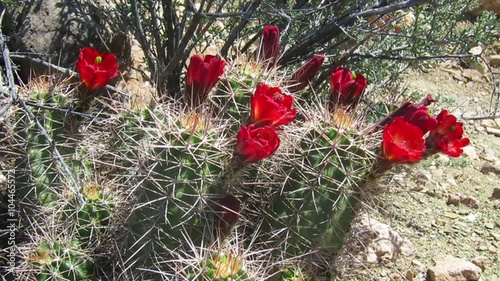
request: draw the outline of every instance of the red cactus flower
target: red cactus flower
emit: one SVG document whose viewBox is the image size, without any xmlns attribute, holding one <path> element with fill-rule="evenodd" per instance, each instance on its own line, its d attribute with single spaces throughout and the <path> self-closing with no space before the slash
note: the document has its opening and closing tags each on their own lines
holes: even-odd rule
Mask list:
<svg viewBox="0 0 500 281">
<path fill-rule="evenodd" d="M 349 70 L 341 67 L 337 67 L 332 69 L 331 76 L 331 89 L 332 93 L 330 101 L 330 110 L 333 111 L 337 105 L 341 105 L 344 107 L 348 107 L 352 108 L 356 105 L 364 91 L 367 85 L 367 82 L 363 75 L 359 74 L 354 74 Z"/>
<path fill-rule="evenodd" d="M 187 103 L 191 108 L 195 108 L 202 104 L 207 98 L 210 91 L 216 84 L 223 73 L 226 62 L 224 60 L 212 55 L 205 55 L 204 59 L 199 55 L 196 54 L 191 57 L 189 66 L 186 75 L 186 86 L 184 98 Z"/>
<path fill-rule="evenodd" d="M 270 125 L 268 126 L 276 127 L 288 124 L 295 120 L 296 114 L 296 110 L 291 108 L 293 104 L 293 96 L 283 94 L 279 87 L 270 87 L 265 84 L 259 84 L 255 92 L 251 97 L 251 122 L 257 126 Z"/>
<path fill-rule="evenodd" d="M 280 32 L 278 26 L 267 25 L 269 26 L 264 26 L 262 33 L 262 40 L 260 52 L 259 57 L 260 60 L 265 63 L 270 67 L 274 66 L 278 59 L 280 54 Z"/>
<path fill-rule="evenodd" d="M 279 148 L 280 140 L 274 128 L 269 126 L 260 127 L 256 127 L 253 124 L 248 126 L 242 126 L 237 136 L 237 146 L 236 151 L 242 161 L 246 163 L 254 163 L 271 155 Z"/>
<path fill-rule="evenodd" d="M 117 59 L 115 55 L 111 53 L 100 53 L 95 49 L 88 47 L 84 47 L 80 51 L 76 66 L 82 81 L 88 89 L 95 90 L 103 87 L 108 84 L 109 80 L 119 75 Z"/>
<path fill-rule="evenodd" d="M 463 152 L 462 148 L 468 145 L 471 141 L 467 138 L 463 138 L 463 125 L 461 122 L 457 122 L 457 118 L 453 115 L 449 114 L 447 110 L 443 110 L 437 117 L 437 127 L 431 131 L 427 139 L 427 144 L 430 155 L 439 151 L 440 151 L 452 157 L 459 157 Z"/>
<path fill-rule="evenodd" d="M 403 116 L 406 121 L 411 123 L 417 126 L 421 129 L 424 134 L 433 129 L 437 127 L 437 120 L 429 115 L 428 110 L 426 106 L 422 106 L 418 108 L 414 105 L 410 104 L 407 111 Z"/>
<path fill-rule="evenodd" d="M 426 149 L 422 130 L 418 127 L 404 120 L 404 117 L 398 117 L 385 127 L 383 133 L 382 151 L 384 156 L 389 162 L 398 163 L 408 163 L 420 161 Z"/>
<path fill-rule="evenodd" d="M 216 212 L 215 224 L 217 227 L 225 230 L 236 223 L 239 217 L 239 213 L 241 208 L 239 200 L 232 195 L 228 194 L 221 198 L 218 202 L 218 206 Z"/>
<path fill-rule="evenodd" d="M 379 121 L 374 127 L 375 131 L 379 129 L 384 127 L 397 117 L 403 116 L 407 121 L 412 123 L 418 126 L 423 130 L 424 134 L 428 131 L 434 129 L 438 121 L 428 115 L 426 106 L 428 106 L 435 101 L 434 100 L 431 95 L 427 95 L 419 104 L 415 105 L 413 103 L 407 102 L 405 103 L 396 110 Z M 416 111 L 420 112 L 412 116 Z"/>
<path fill-rule="evenodd" d="M 316 54 L 293 74 L 291 77 L 291 81 L 292 85 L 290 88 L 290 92 L 297 92 L 303 89 L 307 86 L 317 73 L 320 69 L 325 59 L 324 55 Z"/>
</svg>

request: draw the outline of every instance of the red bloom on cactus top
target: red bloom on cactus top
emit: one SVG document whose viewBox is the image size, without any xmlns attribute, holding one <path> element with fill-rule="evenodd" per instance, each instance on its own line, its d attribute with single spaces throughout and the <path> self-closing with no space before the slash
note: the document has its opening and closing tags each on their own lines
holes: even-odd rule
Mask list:
<svg viewBox="0 0 500 281">
<path fill-rule="evenodd" d="M 237 136 L 237 146 L 236 151 L 241 160 L 246 163 L 254 163 L 270 156 L 277 150 L 280 144 L 280 140 L 274 128 L 269 126 L 260 127 L 256 127 L 253 124 L 248 126 L 242 126 Z"/>
<path fill-rule="evenodd" d="M 264 27 L 262 33 L 262 40 L 261 47 L 259 55 L 259 59 L 270 67 L 274 65 L 278 59 L 280 54 L 280 42 L 279 44 L 280 36 L 280 32 L 278 26 L 269 25 Z"/>
<path fill-rule="evenodd" d="M 314 56 L 295 72 L 291 77 L 291 82 L 292 86 L 290 88 L 290 92 L 297 92 L 305 88 L 314 77 L 320 69 L 325 59 L 324 55 L 319 54 L 315 54 Z"/>
<path fill-rule="evenodd" d="M 119 75 L 117 59 L 115 55 L 111 53 L 100 53 L 95 49 L 88 47 L 84 47 L 80 51 L 76 66 L 82 81 L 88 89 L 95 90 L 103 87 L 108 84 L 109 80 Z"/>
<path fill-rule="evenodd" d="M 332 93 L 331 100 L 331 110 L 333 110 L 336 106 L 341 105 L 345 107 L 354 106 L 356 105 L 367 85 L 367 82 L 364 76 L 360 74 L 353 74 L 350 70 L 341 67 L 337 67 L 332 69 L 330 82 L 331 82 L 331 89 Z"/>
<path fill-rule="evenodd" d="M 186 75 L 186 88 L 184 97 L 186 102 L 191 108 L 195 108 L 202 104 L 207 98 L 210 91 L 216 84 L 223 73 L 226 62 L 224 60 L 212 55 L 205 55 L 204 60 L 200 55 L 196 54 L 191 57 L 189 66 Z"/>
<path fill-rule="evenodd" d="M 280 88 L 276 87 L 270 87 L 264 84 L 259 84 L 255 92 L 251 97 L 251 122 L 257 126 L 261 126 L 268 125 L 274 127 L 288 124 L 295 120 L 296 116 L 296 110 L 292 109 L 293 101 L 293 96 L 283 94 Z"/>
<path fill-rule="evenodd" d="M 382 149 L 384 157 L 391 162 L 396 163 L 408 163 L 420 161 L 426 149 L 425 142 L 422 130 L 418 127 L 406 121 L 402 117 L 398 117 L 385 127 L 383 131 L 383 136 Z"/>
<path fill-rule="evenodd" d="M 463 147 L 467 146 L 471 141 L 467 138 L 463 138 L 463 125 L 461 122 L 457 122 L 457 118 L 453 115 L 449 114 L 447 110 L 443 110 L 436 118 L 438 123 L 436 128 L 430 132 L 429 136 L 427 139 L 427 143 L 429 147 L 430 151 L 434 152 L 440 151 L 450 156 L 455 157 L 460 156 L 463 152 Z"/>
<path fill-rule="evenodd" d="M 428 110 L 426 106 L 422 106 L 418 108 L 414 104 L 409 104 L 406 112 L 402 115 L 406 121 L 411 123 L 417 126 L 422 130 L 424 134 L 433 129 L 437 127 L 438 121 L 434 118 L 429 115 Z"/>
</svg>

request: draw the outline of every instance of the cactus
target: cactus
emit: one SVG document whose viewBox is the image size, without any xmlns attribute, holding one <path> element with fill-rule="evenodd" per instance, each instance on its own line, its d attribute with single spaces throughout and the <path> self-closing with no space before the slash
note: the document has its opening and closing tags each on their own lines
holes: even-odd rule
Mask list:
<svg viewBox="0 0 500 281">
<path fill-rule="evenodd" d="M 95 176 L 94 165 L 89 158 L 87 146 L 83 144 L 83 139 L 78 127 L 84 119 L 70 113 L 71 109 L 77 112 L 88 108 L 89 104 L 64 91 L 65 83 L 53 85 L 43 77 L 31 82 L 27 87 L 27 92 L 30 96 L 29 104 L 35 104 L 36 111 L 30 113 L 22 112 L 17 114 L 16 132 L 20 137 L 19 155 L 16 159 L 16 185 L 23 214 L 24 230 L 32 240 L 40 241 L 36 255 L 25 264 L 29 268 L 43 268 L 34 275 L 37 280 L 89 280 L 93 273 L 93 260 L 87 255 L 82 255 L 82 252 L 90 252 L 99 240 L 98 236 L 102 235 L 112 216 L 114 201 L 112 196 L 104 193 Z M 69 241 L 62 242 L 56 238 L 38 237 L 39 233 L 55 233 L 70 236 Z M 66 225 L 64 230 L 59 229 L 59 225 Z"/>
<path fill-rule="evenodd" d="M 93 265 L 87 256 L 83 254 L 81 247 L 78 241 L 60 242 L 62 241 L 52 241 L 48 242 L 44 241 L 39 246 L 36 251 L 36 253 L 29 257 L 29 261 L 39 270 L 37 277 L 37 281 L 54 280 L 72 280 L 76 281 L 81 280 L 92 280 L 93 272 Z"/>
<path fill-rule="evenodd" d="M 134 246 L 131 250 L 131 261 L 135 262 L 136 248 L 142 251 L 143 255 L 149 256 L 153 252 L 158 255 L 165 250 L 165 255 L 186 244 L 180 242 L 186 237 L 190 237 L 191 242 L 198 244 L 205 238 L 210 235 L 212 229 L 207 228 L 210 214 L 211 197 L 221 194 L 221 187 L 215 181 L 224 168 L 224 163 L 228 158 L 227 152 L 220 149 L 226 142 L 219 129 L 208 122 L 203 116 L 193 113 L 168 113 L 165 118 L 165 133 L 159 134 L 151 140 L 151 147 L 146 164 L 147 173 L 142 184 L 136 191 L 138 199 L 138 207 L 134 209 L 128 221 L 133 233 Z"/>
<path fill-rule="evenodd" d="M 248 273 L 245 270 L 242 258 L 229 252 L 230 253 L 216 253 L 212 254 L 201 263 L 196 271 L 191 267 L 192 272 L 187 275 L 186 279 L 194 281 L 199 280 L 229 281 L 233 280 L 238 281 L 250 280 Z"/>
<path fill-rule="evenodd" d="M 78 111 L 92 111 L 92 98 L 71 100 L 71 94 L 40 92 L 33 95 L 38 104 L 36 114 L 18 115 L 17 133 L 23 137 L 22 158 L 17 162 L 16 173 L 22 203 L 28 206 L 26 214 L 55 223 L 25 226 L 39 246 L 27 265 L 38 270 L 34 277 L 40 280 L 82 280 L 93 278 L 96 263 L 92 256 L 100 249 L 116 245 L 109 260 L 117 267 L 101 269 L 123 277 L 156 280 L 158 276 L 198 280 L 260 280 L 266 278 L 287 281 L 326 278 L 331 275 L 331 260 L 339 251 L 362 199 L 362 192 L 369 182 L 396 164 L 414 162 L 440 151 L 456 156 L 468 141 L 461 136 L 462 125 L 445 111 L 435 119 L 429 116 L 426 106 L 433 102 L 430 97 L 418 106 L 406 104 L 373 125 L 368 125 L 356 108 L 366 86 L 365 78 L 346 69 L 336 69 L 329 102 L 321 92 L 301 100 L 301 93 L 288 93 L 288 87 L 300 91 L 309 85 L 321 64 L 306 68 L 291 81 L 275 77 L 291 76 L 271 64 L 252 61 L 235 64 L 229 68 L 213 95 L 208 95 L 221 76 L 205 74 L 210 65 L 220 71 L 226 63 L 221 58 L 195 56 L 201 71 L 188 68 L 186 98 L 159 103 L 153 108 L 137 108 L 132 110 L 117 100 L 106 122 L 90 121 L 87 139 L 77 133 L 85 119 L 68 114 L 69 105 L 76 102 Z M 103 86 L 92 82 L 92 68 L 105 67 L 97 57 L 85 65 L 86 85 Z M 40 238 L 37 233 L 57 233 L 62 231 L 68 240 Z M 272 58 L 276 57 L 276 33 L 267 44 Z M 242 238 L 237 247 L 219 247 L 235 237 Z M 248 256 L 264 261 L 260 267 L 251 265 Z M 121 190 L 114 193 L 108 183 L 119 186 Z M 105 80 L 116 74 L 112 68 Z M 380 134 L 383 129 L 384 141 L 381 146 Z M 237 69 L 248 64 L 252 69 Z M 113 220 L 118 215 L 123 221 Z"/>
<path fill-rule="evenodd" d="M 370 167 L 362 165 L 369 159 L 364 159 L 365 155 L 360 142 L 355 139 L 350 132 L 344 132 L 327 126 L 314 128 L 307 132 L 303 138 L 291 154 L 287 166 L 283 169 L 285 178 L 283 185 L 266 212 L 266 218 L 262 228 L 263 236 L 263 241 L 269 242 L 274 241 L 281 246 L 282 250 L 279 254 L 291 257 L 302 255 L 314 249 L 328 250 L 333 253 L 339 250 L 342 243 L 344 234 L 348 231 L 352 217 L 357 204 L 354 186 L 359 185 Z M 324 243 L 326 233 L 331 233 L 329 243 Z"/>
</svg>

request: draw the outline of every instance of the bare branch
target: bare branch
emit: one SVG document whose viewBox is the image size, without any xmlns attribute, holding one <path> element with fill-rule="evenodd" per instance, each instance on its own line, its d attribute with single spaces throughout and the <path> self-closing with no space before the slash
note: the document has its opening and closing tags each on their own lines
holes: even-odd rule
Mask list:
<svg viewBox="0 0 500 281">
<path fill-rule="evenodd" d="M 223 57 L 227 56 L 229 49 L 233 44 L 234 42 L 238 37 L 241 31 L 247 24 L 250 18 L 261 3 L 263 1 L 259 0 L 254 0 L 250 5 L 247 10 L 247 14 L 243 17 L 237 26 L 232 30 L 225 43 L 221 50 L 221 54 Z"/>
<path fill-rule="evenodd" d="M 158 74 L 158 65 L 157 60 L 153 54 L 152 54 L 150 46 L 147 38 L 141 23 L 141 18 L 139 14 L 137 0 L 131 0 L 132 12 L 134 19 L 136 28 L 136 35 L 139 41 L 142 46 L 143 51 L 145 52 L 146 58 L 147 63 L 150 69 L 153 70 L 153 78 Z"/>
<path fill-rule="evenodd" d="M 296 57 L 304 55 L 310 52 L 314 47 L 314 45 L 323 43 L 328 41 L 335 37 L 342 32 L 341 27 L 345 26 L 352 25 L 357 18 L 362 17 L 368 17 L 374 15 L 384 14 L 407 8 L 418 5 L 424 4 L 427 0 L 408 0 L 382 7 L 374 8 L 349 15 L 337 21 L 333 21 L 309 36 L 308 36 L 291 48 L 282 56 L 281 61 L 282 64 L 287 64 L 294 60 Z"/>
<path fill-rule="evenodd" d="M 176 49 L 175 53 L 170 60 L 167 65 L 164 71 L 161 75 L 165 77 L 169 76 L 179 64 L 189 42 L 192 38 L 194 33 L 198 27 L 199 24 L 202 17 L 201 12 L 205 3 L 205 0 L 202 0 L 198 12 L 194 14 L 189 26 L 179 44 Z"/>
</svg>

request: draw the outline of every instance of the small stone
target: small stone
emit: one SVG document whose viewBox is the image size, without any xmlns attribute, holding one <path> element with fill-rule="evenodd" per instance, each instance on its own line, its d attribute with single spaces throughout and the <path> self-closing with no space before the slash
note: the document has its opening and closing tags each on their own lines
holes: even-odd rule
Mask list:
<svg viewBox="0 0 500 281">
<path fill-rule="evenodd" d="M 474 55 L 478 55 L 482 54 L 483 50 L 483 47 L 481 46 L 474 46 L 476 47 L 472 47 L 469 51 L 469 53 Z"/>
<path fill-rule="evenodd" d="M 416 274 L 409 270 L 408 270 L 406 274 L 405 275 L 406 280 L 411 281 L 415 280 Z"/>
<path fill-rule="evenodd" d="M 446 203 L 448 205 L 453 205 L 458 206 L 460 202 L 461 198 L 460 195 L 456 194 L 448 194 L 448 197 Z"/>
<path fill-rule="evenodd" d="M 458 81 L 465 82 L 466 80 L 462 75 L 462 71 L 460 70 L 451 70 L 451 71 L 453 74 L 453 78 Z"/>
<path fill-rule="evenodd" d="M 493 190 L 491 197 L 493 199 L 500 199 L 500 187 L 495 187 Z"/>
<path fill-rule="evenodd" d="M 465 196 L 460 199 L 460 203 L 461 203 L 470 208 L 477 209 L 479 208 L 479 200 L 472 196 Z"/>
<path fill-rule="evenodd" d="M 443 169 L 437 168 L 436 168 L 432 170 L 432 174 L 434 178 L 438 178 L 437 179 L 442 177 L 444 174 L 444 173 Z"/>
<path fill-rule="evenodd" d="M 438 257 L 436 260 L 436 265 L 432 267 L 428 268 L 428 280 L 433 281 L 475 281 L 479 280 L 482 271 L 480 267 L 468 261 L 450 256 L 446 256 L 442 257 Z"/>
<path fill-rule="evenodd" d="M 420 171 L 416 173 L 415 176 L 417 183 L 424 183 L 428 182 L 432 180 L 432 176 L 430 172 L 426 171 Z"/>
<path fill-rule="evenodd" d="M 451 219 L 455 219 L 459 217 L 459 215 L 455 213 L 450 212 L 446 212 L 444 215 L 444 217 L 450 218 Z"/>
<path fill-rule="evenodd" d="M 481 121 L 481 126 L 486 127 L 495 127 L 500 128 L 500 123 L 497 122 L 497 121 L 490 119 L 486 119 Z"/>
<path fill-rule="evenodd" d="M 456 186 L 457 184 L 456 180 L 453 178 L 448 178 L 447 181 L 451 186 Z"/>
<path fill-rule="evenodd" d="M 497 251 L 496 247 L 492 245 L 488 247 L 488 250 L 492 253 L 496 253 Z"/>
<path fill-rule="evenodd" d="M 486 75 L 488 72 L 488 68 L 486 64 L 481 60 L 482 61 L 477 61 L 470 64 L 469 68 L 474 69 L 481 73 L 482 75 Z"/>
<path fill-rule="evenodd" d="M 416 260 L 412 260 L 411 263 L 413 265 L 417 267 L 418 268 L 424 268 L 425 266 L 423 263 L 418 260 L 414 259 Z"/>
<path fill-rule="evenodd" d="M 462 71 L 462 76 L 471 81 L 477 82 L 481 82 L 482 81 L 482 77 L 483 75 L 478 71 L 474 69 L 464 69 L 463 73 Z"/>
<path fill-rule="evenodd" d="M 490 236 L 492 236 L 496 241 L 500 241 L 500 233 L 492 232 L 490 232 Z"/>
<path fill-rule="evenodd" d="M 440 153 L 436 159 L 436 163 L 437 162 L 441 164 L 446 164 L 450 161 L 450 157 L 444 154 L 445 153 Z"/>
<path fill-rule="evenodd" d="M 495 228 L 495 224 L 493 223 L 486 223 L 484 226 L 485 228 L 490 229 L 494 229 Z"/>
<path fill-rule="evenodd" d="M 472 160 L 476 160 L 479 159 L 478 155 L 474 146 L 470 145 L 463 147 L 463 154 L 467 156 L 468 158 Z"/>
<path fill-rule="evenodd" d="M 489 262 L 489 261 L 488 257 L 484 256 L 476 256 L 470 261 L 474 264 L 482 269 L 482 271 L 484 271 L 486 267 L 486 266 Z"/>
<path fill-rule="evenodd" d="M 373 219 L 364 214 L 357 219 L 353 225 L 353 232 L 360 238 L 355 243 L 361 243 L 362 247 L 359 247 L 360 251 L 354 255 L 366 263 L 375 263 L 395 261 L 399 256 L 407 257 L 412 256 L 414 252 L 414 248 L 410 241 L 404 239 L 397 233 L 387 225 Z"/>
<path fill-rule="evenodd" d="M 498 175 L 500 175 L 500 168 L 495 165 L 493 165 L 489 163 L 485 163 L 482 167 L 481 169 L 481 173 L 485 174 L 492 173 Z"/>
<path fill-rule="evenodd" d="M 442 226 L 446 225 L 448 221 L 444 219 L 438 218 L 436 221 L 436 226 Z"/>
<path fill-rule="evenodd" d="M 496 55 L 492 55 L 488 57 L 488 61 L 491 66 L 495 67 L 500 66 L 500 55 L 498 54 L 494 54 Z"/>
<path fill-rule="evenodd" d="M 477 218 L 476 215 L 472 214 L 470 214 L 465 217 L 463 218 L 468 222 L 475 222 Z"/>
</svg>

